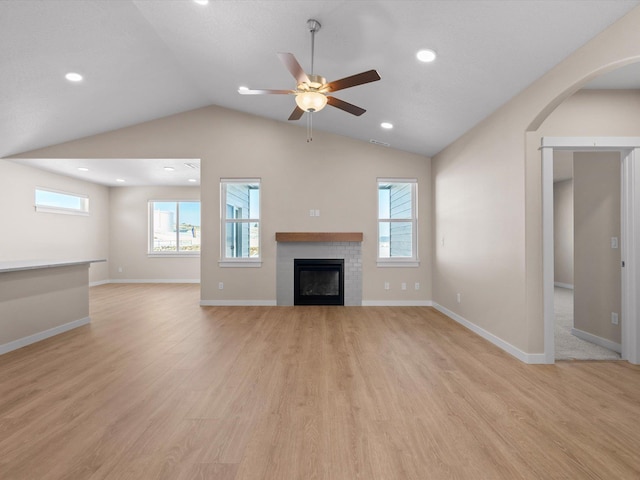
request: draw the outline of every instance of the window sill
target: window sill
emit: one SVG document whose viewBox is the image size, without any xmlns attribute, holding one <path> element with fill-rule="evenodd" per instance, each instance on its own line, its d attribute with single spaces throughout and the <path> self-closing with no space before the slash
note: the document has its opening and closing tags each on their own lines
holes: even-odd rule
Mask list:
<svg viewBox="0 0 640 480">
<path fill-rule="evenodd" d="M 231 260 L 228 259 L 224 260 L 220 260 L 217 265 L 222 268 L 259 268 L 263 265 L 261 260 Z"/>
<path fill-rule="evenodd" d="M 196 257 L 194 258 L 200 257 L 200 253 L 180 253 L 173 252 L 169 253 L 149 253 L 147 254 L 148 258 L 179 258 L 192 257 L 190 258 Z"/>
<path fill-rule="evenodd" d="M 382 259 L 377 259 L 377 267 L 387 268 L 390 267 L 411 268 L 415 268 L 420 266 L 419 260 L 415 260 L 411 259 L 407 260 L 402 260 L 396 259 L 392 260 Z"/>
<path fill-rule="evenodd" d="M 35 211 L 39 213 L 51 213 L 69 215 L 85 216 L 89 216 L 89 212 L 85 211 L 69 209 L 61 208 L 49 207 L 37 205 L 35 207 Z"/>
</svg>

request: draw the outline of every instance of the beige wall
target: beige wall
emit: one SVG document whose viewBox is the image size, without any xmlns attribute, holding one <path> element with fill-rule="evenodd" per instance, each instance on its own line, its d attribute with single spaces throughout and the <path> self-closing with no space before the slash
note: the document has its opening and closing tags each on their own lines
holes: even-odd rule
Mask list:
<svg viewBox="0 0 640 480">
<path fill-rule="evenodd" d="M 109 255 L 109 188 L 59 175 L 0 159 L 0 204 L 2 208 L 0 215 L 0 260 L 50 259 L 55 260 L 72 260 L 107 259 Z M 35 190 L 37 186 L 73 193 L 89 195 L 90 216 L 81 216 L 36 212 L 34 207 L 35 199 Z M 108 263 L 93 263 L 89 269 L 89 282 L 102 282 L 108 279 Z"/>
<path fill-rule="evenodd" d="M 60 267 L 32 269 L 0 273 L 0 354 L 7 352 L 52 335 L 52 330 L 59 333 L 88 322 L 89 316 L 88 268 L 86 264 Z"/>
<path fill-rule="evenodd" d="M 635 136 L 640 135 L 640 90 L 581 90 L 570 97 L 553 112 L 549 116 L 536 132 L 539 138 L 546 136 Z"/>
<path fill-rule="evenodd" d="M 275 232 L 280 231 L 360 231 L 364 233 L 363 253 L 363 300 L 420 302 L 431 299 L 431 195 L 430 158 L 378 146 L 340 136 L 316 131 L 312 143 L 307 143 L 305 128 L 281 121 L 268 120 L 213 106 L 24 154 L 25 157 L 180 158 L 201 158 L 202 245 L 202 300 L 273 301 L 276 297 L 276 251 Z M 419 253 L 421 264 L 419 268 L 378 268 L 376 264 L 377 208 L 377 177 L 409 177 L 418 179 L 419 195 Z M 261 177 L 262 249 L 263 264 L 261 268 L 220 268 L 219 181 L 221 177 Z M 399 290 L 404 281 L 410 288 L 419 281 L 421 289 Z M 321 210 L 320 217 L 309 217 L 310 208 Z M 384 281 L 390 282 L 391 290 L 384 290 Z M 224 290 L 218 290 L 218 282 L 224 282 Z"/>
<path fill-rule="evenodd" d="M 110 198 L 110 265 L 109 274 L 112 281 L 127 281 L 138 280 L 167 281 L 171 280 L 200 282 L 200 257 L 149 257 L 147 253 L 148 247 L 148 201 L 153 200 L 200 200 L 200 187 L 112 187 Z M 118 272 L 121 266 L 123 272 Z"/>
<path fill-rule="evenodd" d="M 574 285 L 574 220 L 573 187 L 573 180 L 566 180 L 554 183 L 554 282 L 567 285 Z"/>
<path fill-rule="evenodd" d="M 544 330 L 542 284 L 542 208 L 540 134 L 539 127 L 554 109 L 592 78 L 621 66 L 640 60 L 640 8 L 636 8 L 567 58 L 475 127 L 433 158 L 432 173 L 434 180 L 434 301 L 460 315 L 472 323 L 527 354 L 539 354 L 530 361 L 541 361 L 544 350 Z M 592 116 L 579 118 L 580 125 L 562 123 L 559 130 L 580 131 L 579 135 L 590 135 L 581 125 L 587 124 L 601 135 L 625 135 L 622 131 L 638 128 L 640 123 L 624 125 L 619 119 L 600 118 L 598 113 L 591 110 Z M 462 292 L 462 304 L 456 304 L 455 293 Z M 626 112 L 631 108 L 617 102 Z M 612 110 L 601 104 L 605 114 Z M 440 243 L 443 234 L 446 238 L 444 246 Z"/>
<path fill-rule="evenodd" d="M 621 340 L 620 324 L 611 325 L 611 312 L 621 313 L 621 261 L 620 248 L 611 249 L 611 237 L 620 238 L 620 154 L 616 152 L 604 153 L 575 152 L 574 157 L 574 211 L 575 233 L 575 278 L 574 301 L 574 328 L 578 329 L 619 344 Z"/>
</svg>

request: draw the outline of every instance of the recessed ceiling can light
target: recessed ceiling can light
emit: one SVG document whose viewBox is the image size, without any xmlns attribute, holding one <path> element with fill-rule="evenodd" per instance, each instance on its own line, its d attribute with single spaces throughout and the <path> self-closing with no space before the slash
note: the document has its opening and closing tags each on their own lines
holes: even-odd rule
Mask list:
<svg viewBox="0 0 640 480">
<path fill-rule="evenodd" d="M 197 182 L 197 179 L 191 178 L 187 180 L 189 181 L 188 182 L 194 183 Z"/>
<path fill-rule="evenodd" d="M 249 89 L 248 87 L 244 86 L 240 86 L 238 89 L 239 92 L 246 91 L 250 90 Z"/>
<path fill-rule="evenodd" d="M 78 167 L 78 170 L 84 172 L 90 171 L 89 170 L 89 169 L 85 167 Z"/>
<path fill-rule="evenodd" d="M 168 167 L 164 167 L 164 170 L 168 172 L 171 172 L 175 170 L 175 168 L 173 167 L 166 166 Z"/>
<path fill-rule="evenodd" d="M 383 128 L 386 129 L 392 129 L 394 125 L 388 122 L 383 122 L 379 125 Z"/>
<path fill-rule="evenodd" d="M 436 52 L 432 50 L 428 49 L 425 49 L 418 51 L 416 55 L 417 59 L 423 62 L 428 62 L 426 63 L 433 62 L 436 58 Z"/>
<path fill-rule="evenodd" d="M 200 5 L 207 5 L 209 2 L 209 0 L 192 0 L 196 3 Z"/>
<path fill-rule="evenodd" d="M 83 76 L 81 74 L 73 72 L 70 72 L 66 74 L 65 77 L 68 81 L 75 82 L 79 82 L 83 80 Z"/>
<path fill-rule="evenodd" d="M 115 180 L 117 181 L 116 182 L 120 183 L 124 183 L 126 181 L 123 179 L 119 178 Z"/>
</svg>

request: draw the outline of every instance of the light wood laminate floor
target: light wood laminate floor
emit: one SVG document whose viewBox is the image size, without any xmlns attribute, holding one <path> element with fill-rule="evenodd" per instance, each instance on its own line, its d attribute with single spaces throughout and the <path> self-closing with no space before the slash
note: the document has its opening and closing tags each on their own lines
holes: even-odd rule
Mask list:
<svg viewBox="0 0 640 480">
<path fill-rule="evenodd" d="M 525 365 L 429 307 L 198 307 L 198 285 L 105 285 L 91 289 L 91 324 L 0 357 L 0 479 L 163 479 L 278 480 L 337 479 L 640 479 L 640 368 L 624 362 L 565 362 L 552 366 Z"/>
</svg>

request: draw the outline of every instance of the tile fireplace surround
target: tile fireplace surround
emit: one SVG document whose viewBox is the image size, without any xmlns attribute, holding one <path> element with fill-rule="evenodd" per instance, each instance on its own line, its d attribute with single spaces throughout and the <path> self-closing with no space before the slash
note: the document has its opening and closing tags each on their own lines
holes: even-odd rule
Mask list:
<svg viewBox="0 0 640 480">
<path fill-rule="evenodd" d="M 362 306 L 362 258 L 361 251 L 362 233 L 356 232 L 280 232 L 276 234 L 277 248 L 277 260 L 276 283 L 277 305 L 282 306 L 294 305 L 294 258 L 325 259 L 344 259 L 344 306 Z"/>
</svg>

